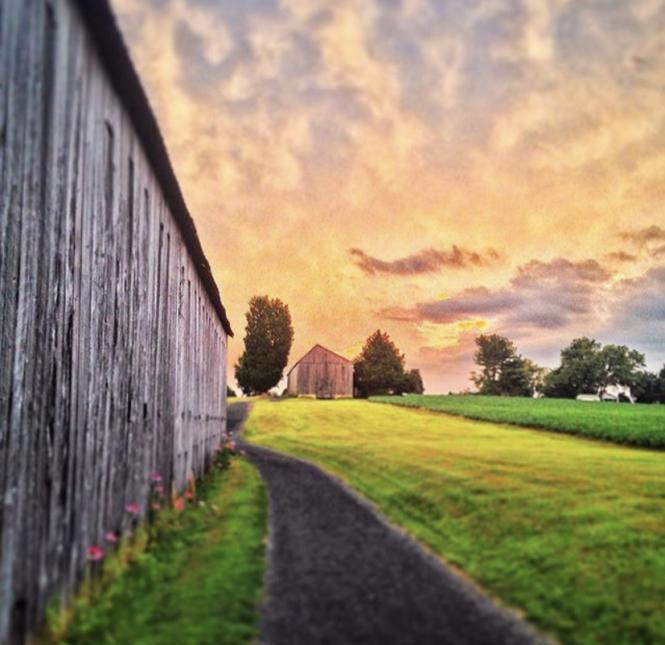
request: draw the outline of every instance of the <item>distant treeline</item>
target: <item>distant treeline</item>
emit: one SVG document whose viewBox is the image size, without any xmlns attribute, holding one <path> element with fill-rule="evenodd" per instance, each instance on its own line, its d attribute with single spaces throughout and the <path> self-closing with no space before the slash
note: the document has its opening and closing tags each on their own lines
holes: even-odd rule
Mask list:
<svg viewBox="0 0 665 645">
<path fill-rule="evenodd" d="M 574 398 L 581 394 L 597 393 L 609 385 L 622 385 L 630 387 L 633 395 L 642 403 L 665 403 L 665 366 L 657 373 L 649 372 L 646 368 L 645 355 L 624 345 L 603 345 L 595 339 L 583 337 L 574 340 L 561 351 L 560 365 L 552 371 L 542 367 L 519 354 L 514 343 L 506 337 L 495 334 L 482 334 L 476 340 L 477 349 L 473 357 L 480 370 L 472 372 L 471 378 L 481 394 L 511 396 L 530 396 L 540 393 L 551 398 Z"/>
</svg>

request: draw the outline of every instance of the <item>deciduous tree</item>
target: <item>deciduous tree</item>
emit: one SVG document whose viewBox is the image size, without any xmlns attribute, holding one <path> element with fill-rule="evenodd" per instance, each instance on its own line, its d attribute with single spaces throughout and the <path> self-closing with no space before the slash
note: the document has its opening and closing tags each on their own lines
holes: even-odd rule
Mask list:
<svg viewBox="0 0 665 645">
<path fill-rule="evenodd" d="M 644 355 L 623 345 L 607 345 L 603 347 L 597 340 L 584 337 L 575 340 L 561 352 L 561 365 L 546 377 L 545 391 L 548 396 L 568 398 L 575 398 L 578 394 L 595 393 L 601 388 L 608 385 L 627 385 L 633 388 L 649 390 L 651 387 L 645 374 L 644 369 L 646 363 Z"/>
<path fill-rule="evenodd" d="M 235 367 L 236 380 L 244 393 L 248 395 L 265 393 L 277 384 L 282 377 L 283 371 L 287 364 L 293 338 L 293 330 L 288 306 L 278 299 L 271 299 L 267 296 L 257 297 L 250 299 L 247 317 L 246 334 L 244 339 L 245 350 Z"/>
<path fill-rule="evenodd" d="M 624 345 L 614 345 L 610 344 L 603 347 L 601 351 L 603 362 L 604 373 L 602 385 L 612 385 L 620 384 L 635 387 L 638 383 L 646 365 L 645 355 Z"/>
</svg>

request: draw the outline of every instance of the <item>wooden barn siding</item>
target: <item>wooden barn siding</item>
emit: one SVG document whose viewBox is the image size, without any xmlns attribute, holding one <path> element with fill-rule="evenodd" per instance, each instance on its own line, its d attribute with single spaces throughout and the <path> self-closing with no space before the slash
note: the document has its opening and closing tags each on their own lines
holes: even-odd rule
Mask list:
<svg viewBox="0 0 665 645">
<path fill-rule="evenodd" d="M 80 577 L 89 544 L 101 544 L 104 532 L 123 527 L 126 503 L 137 502 L 146 510 L 150 471 L 161 472 L 166 490 L 183 488 L 188 473 L 200 474 L 225 428 L 226 390 L 226 336 L 223 324 L 213 308 L 131 124 L 113 90 L 75 8 L 67 0 L 0 0 L 0 642 L 18 641 L 39 621 L 49 597 L 70 595 Z"/>
<path fill-rule="evenodd" d="M 291 394 L 310 395 L 319 395 L 320 384 L 324 380 L 331 384 L 331 397 L 353 396 L 353 365 L 321 347 L 315 347 L 302 358 L 289 375 L 288 382 L 288 389 Z"/>
</svg>

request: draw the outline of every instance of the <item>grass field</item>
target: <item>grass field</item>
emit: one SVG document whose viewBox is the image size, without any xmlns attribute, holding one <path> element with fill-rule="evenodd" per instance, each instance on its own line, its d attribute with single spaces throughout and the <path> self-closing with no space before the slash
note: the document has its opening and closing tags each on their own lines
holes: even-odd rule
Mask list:
<svg viewBox="0 0 665 645">
<path fill-rule="evenodd" d="M 467 418 L 534 427 L 580 435 L 620 443 L 661 449 L 665 448 L 665 406 L 657 405 L 626 404 L 582 402 L 571 400 L 481 396 L 448 396 L 411 395 L 399 396 L 372 397 L 372 401 L 426 409 L 463 416 Z"/>
<path fill-rule="evenodd" d="M 393 521 L 465 572 L 503 602 L 523 610 L 528 620 L 567 643 L 664 643 L 665 635 L 665 453 L 618 446 L 565 435 L 504 426 L 363 401 L 317 401 L 255 402 L 246 427 L 250 441 L 310 460 L 344 480 L 379 507 Z"/>
<path fill-rule="evenodd" d="M 174 643 L 218 644 L 227 645 L 252 642 L 257 632 L 257 607 L 261 592 L 264 566 L 264 538 L 266 527 L 266 493 L 258 474 L 248 462 L 234 461 L 226 472 L 213 471 L 202 491 L 204 505 L 191 508 L 173 518 L 160 533 L 153 546 L 91 603 L 79 600 L 74 622 L 63 642 L 74 644 L 117 644 L 121 643 L 167 645 Z"/>
</svg>

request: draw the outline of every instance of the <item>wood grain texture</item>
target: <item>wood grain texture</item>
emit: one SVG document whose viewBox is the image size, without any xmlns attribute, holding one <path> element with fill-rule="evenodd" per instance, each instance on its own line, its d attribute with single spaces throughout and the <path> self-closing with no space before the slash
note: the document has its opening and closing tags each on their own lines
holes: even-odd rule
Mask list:
<svg viewBox="0 0 665 645">
<path fill-rule="evenodd" d="M 337 398 L 353 396 L 353 362 L 317 344 L 295 364 L 288 374 L 288 393 L 297 396 L 315 396 L 319 398 Z"/>
<path fill-rule="evenodd" d="M 88 546 L 101 543 L 105 531 L 118 531 L 127 525 L 125 505 L 138 502 L 145 514 L 152 470 L 161 473 L 166 490 L 182 490 L 189 475 L 201 475 L 226 426 L 226 342 L 230 329 L 216 291 L 212 292 L 192 235 L 165 189 L 164 170 L 155 169 L 155 151 L 149 150 L 96 47 L 95 36 L 73 0 L 0 0 L 0 642 L 21 642 L 38 623 L 50 598 L 70 596 L 81 576 Z"/>
</svg>

